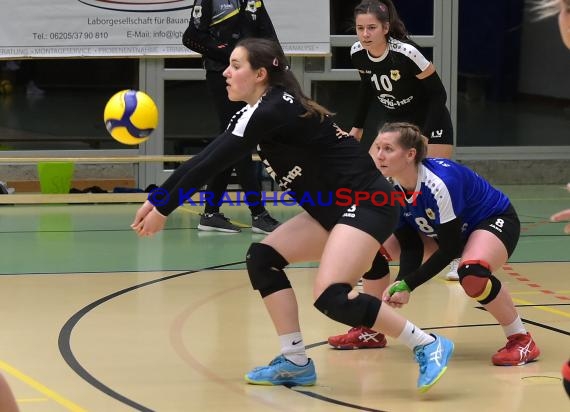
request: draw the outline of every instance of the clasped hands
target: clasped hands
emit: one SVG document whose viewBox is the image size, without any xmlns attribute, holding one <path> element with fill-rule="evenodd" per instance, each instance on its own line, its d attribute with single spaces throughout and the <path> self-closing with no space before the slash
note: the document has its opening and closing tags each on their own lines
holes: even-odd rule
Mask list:
<svg viewBox="0 0 570 412">
<path fill-rule="evenodd" d="M 393 282 L 389 287 L 388 286 L 385 290 L 382 295 L 382 301 L 386 303 L 390 306 L 394 308 L 400 308 L 409 302 L 411 291 L 409 287 L 404 280 Z"/>
<path fill-rule="evenodd" d="M 139 237 L 148 237 L 152 236 L 164 228 L 167 217 L 158 212 L 150 201 L 146 200 L 136 213 L 133 223 L 131 224 L 131 228 L 136 232 Z"/>
</svg>

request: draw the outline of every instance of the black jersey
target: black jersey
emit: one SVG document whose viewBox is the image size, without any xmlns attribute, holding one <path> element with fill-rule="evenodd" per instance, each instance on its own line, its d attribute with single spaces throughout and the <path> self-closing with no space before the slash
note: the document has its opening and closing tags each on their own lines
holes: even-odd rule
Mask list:
<svg viewBox="0 0 570 412">
<path fill-rule="evenodd" d="M 278 41 L 276 33 L 262 0 L 196 0 L 193 9 L 189 25 L 183 36 L 183 44 L 190 49 L 203 55 L 205 69 L 213 71 L 223 71 L 228 65 L 230 55 L 235 46 L 240 39 L 250 37 L 268 38 Z"/>
<path fill-rule="evenodd" d="M 351 57 L 353 65 L 359 72 L 362 84 L 360 105 L 353 126 L 362 128 L 367 112 L 371 97 L 375 95 L 382 106 L 389 121 L 408 121 L 422 126 L 427 109 L 426 104 L 427 98 L 424 88 L 416 76 L 428 68 L 430 63 L 418 50 L 415 46 L 390 38 L 386 52 L 381 56 L 377 58 L 370 56 L 366 49 L 358 42 L 354 43 L 351 49 Z"/>
<path fill-rule="evenodd" d="M 354 43 L 351 49 L 351 56 L 353 65 L 359 72 L 361 78 L 359 100 L 352 127 L 363 128 L 372 97 L 376 96 L 383 109 L 387 121 L 392 122 L 396 121 L 407 122 L 417 125 L 428 138 L 430 144 L 453 144 L 453 128 L 450 114 L 446 106 L 446 92 L 436 72 L 421 80 L 415 77 L 429 67 L 430 63 L 414 45 L 390 38 L 385 53 L 377 58 L 371 57 L 359 42 Z"/>
<path fill-rule="evenodd" d="M 305 108 L 288 93 L 277 87 L 270 89 L 254 106 L 247 105 L 233 116 L 225 132 L 218 137 L 200 153 L 180 166 L 161 187 L 169 193 L 162 205 L 154 204 L 162 214 L 167 215 L 181 204 L 180 193 L 186 193 L 201 188 L 210 178 L 237 160 L 250 154 L 252 149 L 256 148 L 267 170 L 284 191 L 290 191 L 292 196 L 307 211 L 311 207 L 303 202 L 303 196 L 307 195 L 314 196 L 318 193 L 333 192 L 340 188 L 355 190 L 365 190 L 381 176 L 369 155 L 355 139 L 343 132 L 327 117 L 322 122 L 318 116 L 300 117 L 306 112 Z"/>
</svg>

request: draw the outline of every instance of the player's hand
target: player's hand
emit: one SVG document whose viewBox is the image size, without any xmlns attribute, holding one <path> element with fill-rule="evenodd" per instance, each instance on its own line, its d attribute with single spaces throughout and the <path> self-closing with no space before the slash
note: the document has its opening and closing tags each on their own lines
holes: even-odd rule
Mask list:
<svg viewBox="0 0 570 412">
<path fill-rule="evenodd" d="M 550 217 L 550 220 L 554 222 L 559 222 L 563 221 L 570 220 L 570 209 L 569 209 L 561 211 L 555 214 Z M 567 224 L 564 229 L 564 233 L 570 234 L 570 224 Z M 570 193 L 570 183 L 566 184 L 566 188 Z"/>
<path fill-rule="evenodd" d="M 407 292 L 397 292 L 392 295 L 387 302 L 391 307 L 396 308 L 401 308 L 406 304 L 409 302 L 410 296 L 410 292 L 405 291 Z"/>
<path fill-rule="evenodd" d="M 362 128 L 358 128 L 352 127 L 349 133 L 349 134 L 355 138 L 356 140 L 360 141 L 362 138 L 363 133 L 363 129 Z"/>
<path fill-rule="evenodd" d="M 141 221 L 136 224 L 130 225 L 139 237 L 148 237 L 152 236 L 163 229 L 166 223 L 167 217 L 161 214 L 153 207 L 142 219 Z"/>
<path fill-rule="evenodd" d="M 138 210 L 135 215 L 135 217 L 133 223 L 131 224 L 131 228 L 133 228 L 139 224 L 144 218 L 154 207 L 151 202 L 147 200 L 143 204 Z"/>
<path fill-rule="evenodd" d="M 557 213 L 551 216 L 550 220 L 554 222 L 559 222 L 563 221 L 570 220 L 570 209 L 568 209 Z M 564 231 L 565 233 L 570 234 L 570 223 L 565 226 Z"/>
<path fill-rule="evenodd" d="M 411 295 L 409 288 L 404 281 L 396 281 L 386 288 L 382 296 L 382 300 L 390 306 L 394 308 L 400 308 L 404 305 L 408 303 Z"/>
</svg>

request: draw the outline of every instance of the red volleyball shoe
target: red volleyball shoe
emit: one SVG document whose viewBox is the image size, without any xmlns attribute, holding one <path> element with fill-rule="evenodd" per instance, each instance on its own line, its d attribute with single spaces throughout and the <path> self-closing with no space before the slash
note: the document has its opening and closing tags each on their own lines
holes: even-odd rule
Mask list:
<svg viewBox="0 0 570 412">
<path fill-rule="evenodd" d="M 387 341 L 384 335 L 371 329 L 364 327 L 352 327 L 347 333 L 329 337 L 328 342 L 333 348 L 343 350 L 379 348 L 386 347 Z"/>
<path fill-rule="evenodd" d="M 540 350 L 536 345 L 529 332 L 525 334 L 516 334 L 509 336 L 506 345 L 493 355 L 492 360 L 493 364 L 499 366 L 520 366 L 533 361 L 537 359 L 540 354 Z"/>
</svg>

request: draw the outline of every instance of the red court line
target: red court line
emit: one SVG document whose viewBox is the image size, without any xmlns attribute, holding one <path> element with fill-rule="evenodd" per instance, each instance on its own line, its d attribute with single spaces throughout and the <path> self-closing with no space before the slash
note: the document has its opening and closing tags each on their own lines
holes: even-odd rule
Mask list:
<svg viewBox="0 0 570 412">
<path fill-rule="evenodd" d="M 515 279 L 529 287 L 534 288 L 541 288 L 541 285 L 537 283 L 530 283 L 531 281 L 529 278 L 525 277 L 514 270 L 512 266 L 508 264 L 504 264 L 502 267 L 505 272 L 509 275 L 514 277 Z M 570 297 L 560 295 L 556 295 L 556 292 L 546 289 L 541 289 L 540 292 L 549 295 L 553 295 L 557 299 L 563 300 L 570 301 Z M 548 220 L 544 220 L 529 224 L 521 228 L 521 231 L 527 231 L 531 228 L 533 228 L 550 222 Z"/>
</svg>

